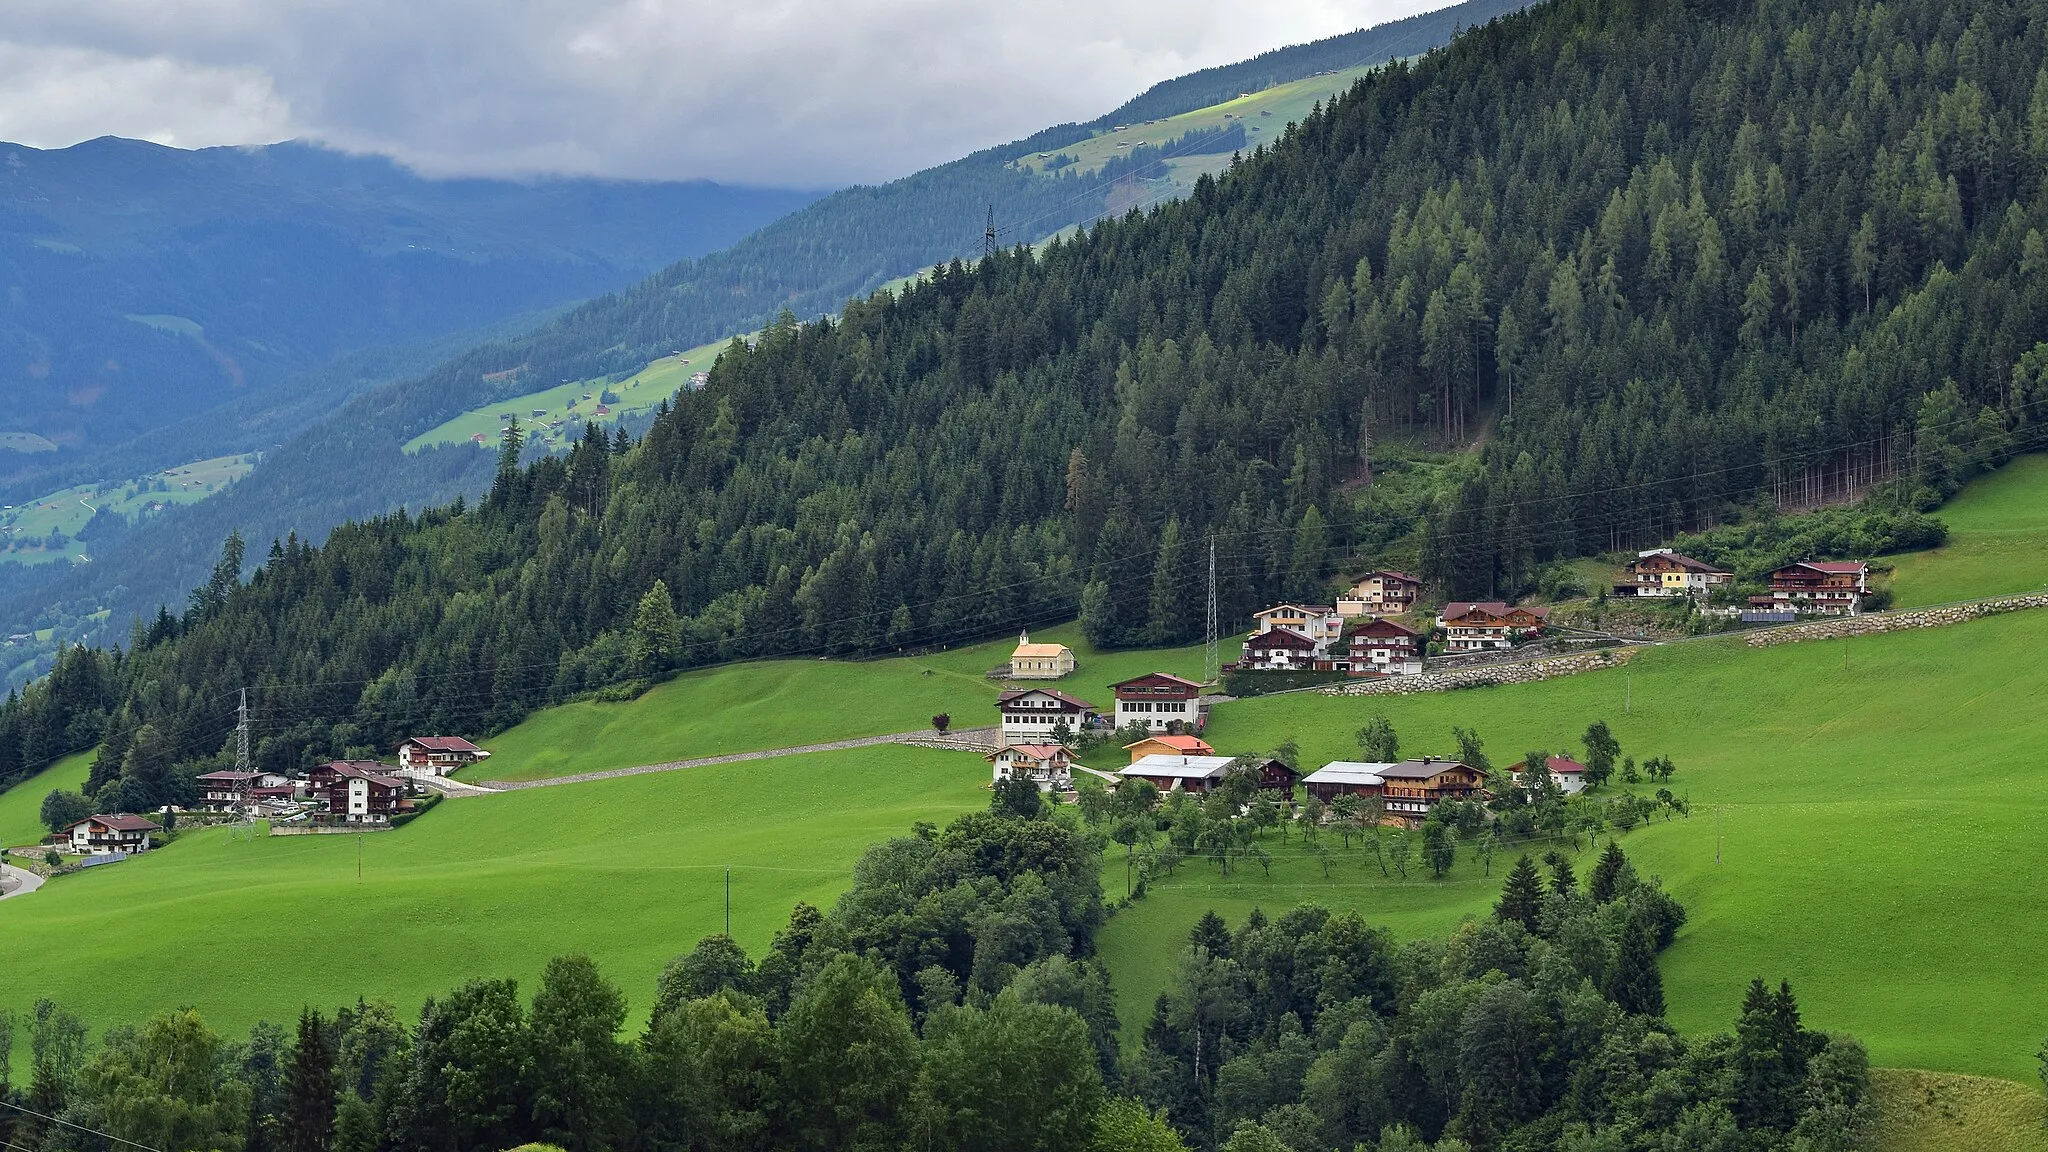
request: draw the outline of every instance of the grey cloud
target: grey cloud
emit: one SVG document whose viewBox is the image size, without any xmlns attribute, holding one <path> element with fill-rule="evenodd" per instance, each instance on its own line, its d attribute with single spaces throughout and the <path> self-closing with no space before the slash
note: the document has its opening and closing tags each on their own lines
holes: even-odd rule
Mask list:
<svg viewBox="0 0 2048 1152">
<path fill-rule="evenodd" d="M 1092 118 L 1159 79 L 1439 6 L 1446 0 L 1179 0 L 1054 0 L 1004 5 L 942 0 L 292 0 L 9 0 L 10 17 L 0 31 L 0 137 L 50 147 L 110 132 L 188 146 L 309 137 L 346 149 L 385 153 L 429 173 L 514 175 L 557 172 L 815 186 L 888 179 L 1063 120 Z"/>
</svg>

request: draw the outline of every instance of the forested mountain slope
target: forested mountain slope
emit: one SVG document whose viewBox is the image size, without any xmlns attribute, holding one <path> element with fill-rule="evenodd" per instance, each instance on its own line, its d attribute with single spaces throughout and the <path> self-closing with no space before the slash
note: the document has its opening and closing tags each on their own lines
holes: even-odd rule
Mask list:
<svg viewBox="0 0 2048 1152">
<path fill-rule="evenodd" d="M 177 444 L 171 456 L 151 456 L 156 441 L 133 441 L 229 401 L 282 390 L 276 403 L 290 404 L 289 378 L 356 349 L 417 343 L 605 292 L 677 259 L 716 250 L 815 198 L 815 193 L 676 182 L 429 180 L 378 156 L 353 156 L 294 141 L 265 147 L 182 150 L 110 136 L 54 151 L 0 144 L 0 386 L 11 400 L 0 413 L 0 432 L 25 435 L 0 442 L 0 495 L 20 496 L 106 475 L 125 475 L 220 452 L 268 447 L 269 443 Z"/>
<path fill-rule="evenodd" d="M 228 564 L 180 620 L 165 616 L 122 658 L 82 653 L 0 721 L 44 734 L 93 735 L 109 716 L 98 783 L 133 804 L 178 788 L 172 762 L 219 746 L 226 703 L 245 684 L 266 724 L 261 757 L 274 765 L 385 743 L 401 729 L 485 730 L 563 696 L 682 664 L 777 652 L 857 653 L 960 639 L 1078 610 L 1098 641 L 1170 640 L 1199 627 L 1200 541 L 1218 538 L 1225 618 L 1240 618 L 1264 596 L 1320 592 L 1329 556 L 1367 526 L 1347 520 L 1365 427 L 1467 437 L 1488 426 L 1512 387 L 1513 415 L 1490 426 L 1477 479 L 1430 518 L 1431 573 L 1453 591 L 1512 587 L 1531 563 L 1708 523 L 1805 475 L 1865 478 L 1895 468 L 1934 492 L 2033 427 L 2040 403 L 2044 172 L 2048 174 L 2048 86 L 2042 29 L 2028 4 L 1931 0 L 1710 5 L 1668 0 L 1555 0 L 1363 81 L 1339 102 L 1180 202 L 1100 225 L 1079 239 L 942 271 L 902 294 L 849 305 L 839 322 L 775 325 L 752 351 L 737 347 L 632 448 L 591 440 L 567 459 L 503 469 L 484 504 L 345 527 L 323 549 L 288 543 L 246 587 Z"/>
</svg>

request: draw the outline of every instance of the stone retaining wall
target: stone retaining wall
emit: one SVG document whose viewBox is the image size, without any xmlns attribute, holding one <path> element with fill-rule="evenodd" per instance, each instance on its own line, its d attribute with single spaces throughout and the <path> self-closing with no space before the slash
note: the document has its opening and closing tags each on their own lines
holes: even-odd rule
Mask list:
<svg viewBox="0 0 2048 1152">
<path fill-rule="evenodd" d="M 2048 594 L 2033 594 L 1978 601 L 1965 604 L 1887 613 L 1833 618 L 1779 628 L 1749 636 L 1746 641 L 1750 646 L 1758 647 L 1952 625 L 1987 616 L 2048 606 Z"/>
<path fill-rule="evenodd" d="M 1631 659 L 1637 648 L 1619 648 L 1575 655 L 1509 663 L 1500 663 L 1414 675 L 1386 677 L 1327 687 L 1319 690 L 1322 694 L 1336 696 L 1355 696 L 1414 693 L 1538 681 L 1619 666 Z"/>
</svg>

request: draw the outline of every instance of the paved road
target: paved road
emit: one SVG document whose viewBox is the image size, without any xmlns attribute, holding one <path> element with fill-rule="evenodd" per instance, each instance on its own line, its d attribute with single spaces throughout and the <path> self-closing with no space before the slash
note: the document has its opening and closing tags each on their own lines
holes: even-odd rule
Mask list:
<svg viewBox="0 0 2048 1152">
<path fill-rule="evenodd" d="M 43 884 L 43 878 L 31 872 L 9 865 L 0 865 L 0 900 L 19 895 L 24 895 L 35 891 Z"/>
<path fill-rule="evenodd" d="M 995 728 L 955 729 L 942 736 L 930 730 L 851 739 L 799 746 L 736 753 L 525 781 L 495 781 L 482 786 L 492 791 L 505 791 L 593 781 L 754 760 L 777 758 L 808 753 L 895 744 L 957 743 L 966 748 L 976 745 L 994 746 Z"/>
</svg>

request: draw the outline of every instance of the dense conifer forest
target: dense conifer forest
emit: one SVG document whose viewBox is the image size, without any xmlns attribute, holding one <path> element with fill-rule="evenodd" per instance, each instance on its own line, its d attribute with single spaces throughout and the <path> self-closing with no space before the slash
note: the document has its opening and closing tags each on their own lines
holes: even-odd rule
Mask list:
<svg viewBox="0 0 2048 1152">
<path fill-rule="evenodd" d="M 870 848 L 850 889 L 828 913 L 802 904 L 759 957 L 716 935 L 677 956 L 660 975 L 644 1029 L 629 1031 L 626 997 L 586 956 L 556 957 L 527 997 L 513 980 L 484 973 L 407 1015 L 368 996 L 329 1014 L 306 1008 L 292 1033 L 263 1022 L 243 1040 L 219 1037 L 189 1008 L 109 1030 L 95 1047 L 81 1019 L 47 999 L 18 1023 L 0 1014 L 0 1057 L 24 1031 L 33 1061 L 15 1092 L 0 1058 L 0 1138 L 27 1152 L 99 1152 L 113 1140 L 168 1152 L 493 1152 L 540 1140 L 573 1152 L 734 1152 L 926 1149 L 986 1152 L 1325 1152 L 1536 1152 L 1843 1152 L 1866 1147 L 1875 1120 L 1862 1045 L 1805 1028 L 1791 988 L 1752 983 L 1733 1033 L 1683 1038 L 1666 1024 L 1656 959 L 1684 912 L 1612 844 L 1582 885 L 1563 864 L 1546 877 L 1526 856 L 1505 876 L 1495 913 L 1444 938 L 1400 942 L 1354 915 L 1307 904 L 1231 928 L 1211 912 L 1195 926 L 1134 1050 L 1122 1050 L 1110 980 L 1092 945 L 1105 913 L 1099 881 L 1103 834 L 1070 809 L 1048 816 L 1032 784 L 978 812 Z"/>
<path fill-rule="evenodd" d="M 235 691 L 247 686 L 265 724 L 258 759 L 279 768 L 388 743 L 410 728 L 487 732 L 551 702 L 706 662 L 783 653 L 854 655 L 962 640 L 1078 613 L 1099 643 L 1165 642 L 1194 634 L 1207 541 L 1217 541 L 1225 618 L 1240 619 L 1267 596 L 1320 594 L 1333 558 L 1376 530 L 1356 513 L 1370 438 L 1399 435 L 1474 448 L 1470 469 L 1422 517 L 1426 573 L 1451 594 L 1517 592 L 1545 560 L 1655 543 L 1769 506 L 1878 492 L 1902 506 L 1923 503 L 2032 437 L 2048 392 L 2048 351 L 2032 343 L 2047 309 L 2048 31 L 2031 5 L 2008 2 L 1558 0 L 1478 29 L 1414 64 L 1389 67 L 1178 203 L 1104 223 L 1035 254 L 1017 248 L 848 305 L 837 321 L 782 321 L 720 361 L 706 390 L 681 396 L 637 444 L 592 434 L 569 456 L 519 467 L 513 442 L 486 500 L 344 527 L 320 548 L 285 539 L 244 584 L 237 550 L 182 612 L 164 612 L 121 652 L 73 653 L 58 676 L 0 711 L 0 777 L 106 734 L 95 786 L 134 806 L 175 797 L 181 765 L 220 749 Z"/>
</svg>

